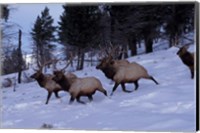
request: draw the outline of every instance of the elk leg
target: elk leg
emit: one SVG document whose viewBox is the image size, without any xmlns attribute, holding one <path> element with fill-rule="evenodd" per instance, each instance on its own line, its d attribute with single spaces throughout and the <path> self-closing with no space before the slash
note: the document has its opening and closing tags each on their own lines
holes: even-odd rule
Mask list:
<svg viewBox="0 0 200 133">
<path fill-rule="evenodd" d="M 191 77 L 193 80 L 194 76 L 194 71 L 191 70 Z"/>
<path fill-rule="evenodd" d="M 69 104 L 72 104 L 74 101 L 75 99 L 72 95 L 69 102 Z"/>
<path fill-rule="evenodd" d="M 107 91 L 105 89 L 104 92 L 103 92 L 106 97 L 107 95 Z"/>
<path fill-rule="evenodd" d="M 114 92 L 117 88 L 119 84 L 117 83 L 116 82 L 110 95 L 111 96 L 112 96 Z"/>
<path fill-rule="evenodd" d="M 90 103 L 93 99 L 92 95 L 88 95 L 88 99 L 90 100 Z"/>
<path fill-rule="evenodd" d="M 104 94 L 106 97 L 107 95 L 107 91 L 103 88 L 99 88 L 101 89 L 96 89 L 98 90 Z"/>
<path fill-rule="evenodd" d="M 80 96 L 79 96 L 76 98 L 77 102 L 78 102 L 82 104 L 84 104 L 86 103 L 80 100 Z"/>
<path fill-rule="evenodd" d="M 158 86 L 159 83 L 151 76 L 148 78 L 150 79 L 156 83 Z"/>
<path fill-rule="evenodd" d="M 126 90 L 125 87 L 125 83 L 121 83 L 122 89 L 123 91 L 129 93 L 133 91 Z"/>
<path fill-rule="evenodd" d="M 46 103 L 47 105 L 48 103 L 48 102 L 52 94 L 52 92 L 48 92 Z"/>
<path fill-rule="evenodd" d="M 139 86 L 138 81 L 137 79 L 136 81 L 134 81 L 135 86 L 135 90 L 137 90 Z"/>
<path fill-rule="evenodd" d="M 54 93 L 56 97 L 56 98 L 60 98 L 59 94 L 58 96 L 58 91 L 54 91 Z"/>
</svg>

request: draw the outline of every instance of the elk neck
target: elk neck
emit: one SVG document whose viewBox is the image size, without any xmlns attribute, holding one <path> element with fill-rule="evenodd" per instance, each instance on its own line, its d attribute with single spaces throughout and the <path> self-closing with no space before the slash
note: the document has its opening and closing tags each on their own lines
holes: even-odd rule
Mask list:
<svg viewBox="0 0 200 133">
<path fill-rule="evenodd" d="M 189 66 L 195 65 L 194 64 L 194 60 L 191 59 L 193 58 L 192 55 L 188 52 L 187 52 L 181 56 L 181 58 L 184 64 L 188 65 Z"/>
<path fill-rule="evenodd" d="M 36 79 L 38 83 L 41 87 L 44 87 L 46 83 L 45 78 L 46 77 L 42 74 L 40 74 Z"/>
<path fill-rule="evenodd" d="M 112 68 L 106 67 L 107 68 L 103 68 L 102 71 L 104 72 L 105 76 L 111 79 L 113 79 L 115 72 Z"/>
<path fill-rule="evenodd" d="M 69 78 L 67 78 L 63 75 L 61 79 L 56 82 L 64 89 L 64 90 L 69 91 L 70 85 L 70 81 L 67 79 Z"/>
</svg>

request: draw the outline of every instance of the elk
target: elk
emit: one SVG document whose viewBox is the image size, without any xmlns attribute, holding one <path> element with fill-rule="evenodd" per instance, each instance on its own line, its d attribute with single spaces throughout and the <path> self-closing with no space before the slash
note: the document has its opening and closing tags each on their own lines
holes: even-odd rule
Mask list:
<svg viewBox="0 0 200 133">
<path fill-rule="evenodd" d="M 67 91 L 69 91 L 70 86 L 74 81 L 77 77 L 76 75 L 70 72 L 69 71 L 66 75 L 65 72 L 65 68 L 67 68 L 69 64 L 69 62 L 65 67 L 59 70 L 56 68 L 57 69 L 53 71 L 54 77 L 52 79 L 65 89 Z"/>
<path fill-rule="evenodd" d="M 107 78 L 113 80 L 113 78 L 116 73 L 116 71 L 111 67 L 107 65 L 114 59 L 110 56 L 108 57 L 106 57 L 101 60 L 100 64 L 96 66 L 96 69 L 100 69 L 105 75 Z M 123 65 L 121 66 L 126 65 L 130 63 L 126 60 L 115 60 L 115 61 L 119 66 L 121 65 Z M 129 93 L 133 91 L 126 90 L 123 86 L 125 85 L 121 84 L 122 88 L 123 91 Z"/>
<path fill-rule="evenodd" d="M 70 87 L 69 83 L 72 83 L 77 77 L 76 75 L 70 72 L 69 71 L 66 75 L 65 72 L 65 70 L 71 63 L 73 59 L 72 53 L 71 56 L 68 61 L 69 62 L 65 64 L 67 65 L 61 69 L 58 69 L 55 64 L 53 72 L 54 75 L 53 80 L 59 84 L 67 91 L 69 91 L 69 87 Z"/>
<path fill-rule="evenodd" d="M 70 93 L 71 97 L 69 103 L 71 104 L 75 99 L 80 103 L 85 104 L 85 102 L 81 101 L 80 98 L 82 96 L 87 96 L 90 101 L 94 100 L 92 96 L 97 90 L 101 92 L 105 95 L 107 96 L 107 92 L 106 91 L 102 86 L 101 82 L 96 78 L 95 77 L 91 77 L 79 78 L 70 73 L 67 75 L 65 75 L 63 71 L 59 70 L 55 71 L 54 72 L 55 77 L 52 79 L 54 80 L 63 88 Z"/>
<path fill-rule="evenodd" d="M 125 83 L 134 83 L 135 85 L 135 90 L 137 90 L 139 86 L 138 81 L 138 80 L 142 78 L 149 79 L 153 81 L 157 84 L 159 83 L 152 77 L 154 76 L 150 76 L 145 68 L 141 65 L 135 62 L 134 62 L 127 64 L 119 65 L 118 61 L 114 60 L 109 61 L 111 62 L 106 63 L 104 69 L 109 69 L 113 71 L 112 80 L 115 81 L 115 84 L 112 90 L 111 96 L 112 96 L 114 92 L 121 83 L 122 89 L 125 92 L 133 92 L 131 91 L 127 91 L 125 87 Z M 97 70 L 98 68 L 100 69 L 104 72 L 106 71 L 102 69 L 101 66 L 97 66 Z"/>
<path fill-rule="evenodd" d="M 34 69 L 34 71 L 36 71 L 33 75 L 29 76 L 34 79 L 38 82 L 39 86 L 47 90 L 48 92 L 47 98 L 46 101 L 45 105 L 46 104 L 48 104 L 50 98 L 53 92 L 55 94 L 56 98 L 60 98 L 58 94 L 58 91 L 63 90 L 59 84 L 57 84 L 53 79 L 52 81 L 53 76 L 51 75 L 46 75 L 42 73 L 42 70 L 45 65 L 49 63 L 49 61 L 43 64 L 44 65 L 39 65 L 39 62 L 38 64 L 39 68 L 38 70 Z"/>
<path fill-rule="evenodd" d="M 177 53 L 178 57 L 179 56 L 183 63 L 184 64 L 190 69 L 191 75 L 192 80 L 194 77 L 194 53 L 192 53 L 187 50 L 189 47 L 188 45 L 185 45 L 181 47 L 177 46 L 175 46 L 179 48 L 179 49 Z"/>
<path fill-rule="evenodd" d="M 103 88 L 101 83 L 97 78 L 93 77 L 78 78 L 76 75 L 70 72 L 69 71 L 66 75 L 65 72 L 65 68 L 67 68 L 72 61 L 73 57 L 72 55 L 69 60 L 70 60 L 65 67 L 59 70 L 56 68 L 58 70 L 54 70 L 53 74 L 54 74 L 53 80 L 57 83 L 65 90 L 70 93 L 71 96 L 70 101 L 69 103 L 71 104 L 75 99 L 80 103 L 85 104 L 84 102 L 80 100 L 80 97 L 83 96 L 87 96 L 90 101 L 94 100 L 92 96 L 97 90 L 103 93 L 107 96 L 107 93 L 105 89 Z"/>
<path fill-rule="evenodd" d="M 90 103 L 93 99 L 92 95 L 97 91 L 101 92 L 106 96 L 107 96 L 107 92 L 103 87 L 101 83 L 98 78 L 92 77 L 86 77 L 82 78 L 79 78 L 75 79 L 75 80 L 71 85 L 69 91 L 69 92 L 71 96 L 70 101 L 69 103 L 71 104 L 75 99 L 80 103 L 85 104 L 85 102 L 81 101 L 80 98 L 82 96 L 87 96 L 90 101 Z"/>
<path fill-rule="evenodd" d="M 126 60 L 115 60 L 112 56 L 112 50 L 108 56 L 103 58 L 100 63 L 100 64 L 96 66 L 96 69 L 100 69 L 104 73 L 107 78 L 111 79 L 116 82 L 115 83 L 114 87 L 113 87 L 111 95 L 113 95 L 114 91 L 115 91 L 119 84 L 121 84 L 122 90 L 129 93 L 133 91 L 126 90 L 125 85 L 125 83 L 134 83 L 135 85 L 135 90 L 137 90 L 139 86 L 138 81 L 139 79 L 144 78 L 153 80 L 157 85 L 159 83 L 151 76 L 150 76 L 145 68 L 139 64 L 135 62 L 133 62 L 131 63 Z"/>
<path fill-rule="evenodd" d="M 115 70 L 115 74 L 113 78 L 113 81 L 115 81 L 115 84 L 112 90 L 111 96 L 112 96 L 114 92 L 117 88 L 120 83 L 122 85 L 122 89 L 125 90 L 125 83 L 134 83 L 135 85 L 135 90 L 137 90 L 139 86 L 138 81 L 139 80 L 142 78 L 147 79 L 149 79 L 153 81 L 158 85 L 159 83 L 152 77 L 154 76 L 149 75 L 146 69 L 141 65 L 135 62 L 129 63 L 131 64 L 124 65 L 120 65 L 114 60 L 112 60 L 108 65 L 109 68 L 113 69 L 114 72 Z"/>
<path fill-rule="evenodd" d="M 117 60 L 115 60 L 118 65 L 126 65 L 130 63 L 129 61 L 124 59 L 120 60 L 118 60 L 115 58 L 118 58 L 115 52 L 118 48 L 118 46 L 114 47 L 110 42 L 110 48 L 106 48 L 106 49 L 101 48 L 104 53 L 102 54 L 106 55 L 101 59 L 100 60 L 99 58 L 100 62 L 96 67 L 96 69 L 100 69 L 105 75 L 107 78 L 113 80 L 113 78 L 116 72 L 110 67 L 108 65 L 111 61 L 115 59 Z M 133 91 L 131 91 L 127 90 L 123 87 L 122 88 L 123 91 L 129 93 Z M 122 83 L 121 86 L 124 86 L 123 85 Z"/>
</svg>

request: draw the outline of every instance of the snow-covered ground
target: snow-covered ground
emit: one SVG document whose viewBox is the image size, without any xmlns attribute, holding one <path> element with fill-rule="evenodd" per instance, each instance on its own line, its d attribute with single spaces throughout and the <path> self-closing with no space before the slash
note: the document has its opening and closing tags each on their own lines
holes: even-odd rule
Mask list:
<svg viewBox="0 0 200 133">
<path fill-rule="evenodd" d="M 47 94 L 46 90 L 40 88 L 37 82 L 33 82 L 25 84 L 21 84 L 16 87 L 17 91 L 14 93 L 12 87 L 0 89 L 0 91 L 2 98 L 2 106 L 1 104 L 2 117 L 1 124 L 2 128 L 41 128 L 44 124 L 51 125 L 53 129 L 64 129 L 103 130 L 117 130 L 140 131 L 195 131 L 196 111 L 196 104 L 195 79 L 191 80 L 189 69 L 184 65 L 176 54 L 179 48 L 172 47 L 172 48 L 144 55 L 135 56 L 128 59 L 130 61 L 135 61 L 144 66 L 148 71 L 159 83 L 157 86 L 153 81 L 142 79 L 139 82 L 139 86 L 138 90 L 131 93 L 123 93 L 120 85 L 112 97 L 105 97 L 102 93 L 96 92 L 93 97 L 94 101 L 90 103 L 86 97 L 82 97 L 82 101 L 89 102 L 85 105 L 80 104 L 75 101 L 72 105 L 67 104 L 70 98 L 68 93 L 64 92 L 60 92 L 61 99 L 56 99 L 53 94 L 47 106 L 45 102 Z M 76 75 L 80 77 L 94 76 L 100 79 L 104 87 L 110 95 L 114 83 L 107 79 L 101 71 L 95 69 L 95 67 L 88 67 L 83 70 L 75 72 Z M 133 90 L 134 86 L 133 84 L 126 84 L 126 88 L 129 90 Z M 193 46 L 188 50 L 194 51 Z"/>
</svg>

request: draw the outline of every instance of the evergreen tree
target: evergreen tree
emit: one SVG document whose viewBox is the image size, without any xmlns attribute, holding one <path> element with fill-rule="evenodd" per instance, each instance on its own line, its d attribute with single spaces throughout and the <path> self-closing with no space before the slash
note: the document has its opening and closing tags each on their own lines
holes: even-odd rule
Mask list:
<svg viewBox="0 0 200 133">
<path fill-rule="evenodd" d="M 96 40 L 99 40 L 99 44 L 101 47 L 108 46 L 106 45 L 110 44 L 111 36 L 111 19 L 109 11 L 110 10 L 110 6 L 108 5 L 101 5 L 100 7 L 101 11 L 101 14 L 99 24 L 100 29 L 98 35 L 99 38 Z"/>
<path fill-rule="evenodd" d="M 59 29 L 59 34 L 58 32 L 60 42 L 65 46 L 67 47 L 70 45 L 76 47 L 78 52 L 78 60 L 77 69 L 79 70 L 83 68 L 84 58 L 84 50 L 89 47 L 94 47 L 96 43 L 97 45 L 98 39 L 97 39 L 99 28 L 98 22 L 100 17 L 99 16 L 100 14 L 98 6 L 73 6 L 63 5 L 64 11 L 61 17 L 60 16 Z"/>
<path fill-rule="evenodd" d="M 22 56 L 22 54 L 19 54 L 19 49 L 15 48 L 10 51 L 13 51 L 9 54 L 11 55 L 6 55 L 4 60 L 3 61 L 2 70 L 3 74 L 7 74 L 14 73 L 19 71 L 19 62 L 21 63 L 20 65 L 20 69 L 24 70 L 26 66 L 26 63 Z"/>
<path fill-rule="evenodd" d="M 156 4 L 152 5 L 112 5 L 110 9 L 111 19 L 111 32 L 112 37 L 111 41 L 115 44 L 120 44 L 126 46 L 127 43 L 131 51 L 132 56 L 137 54 L 137 46 L 136 44 L 142 40 L 144 40 L 145 48 L 145 52 L 148 53 L 153 51 L 153 46 L 154 40 L 161 37 L 161 28 L 164 29 L 165 35 L 167 35 L 171 44 L 178 41 L 181 35 L 192 30 L 194 25 L 194 4 L 186 4 L 164 5 L 159 5 Z"/>
<path fill-rule="evenodd" d="M 111 7 L 111 11 L 112 26 L 111 24 L 112 32 L 112 42 L 123 45 L 124 49 L 126 49 L 127 45 L 125 44 L 128 44 L 129 48 L 131 51 L 131 56 L 136 55 L 137 53 L 137 43 L 144 39 L 144 34 L 143 36 L 142 30 L 148 23 L 148 21 L 143 19 L 147 17 L 147 13 L 145 17 L 143 7 L 144 9 L 144 5 L 115 5 Z"/>
<path fill-rule="evenodd" d="M 111 6 L 110 10 L 111 18 L 111 41 L 113 45 L 122 45 L 127 43 L 126 36 L 124 33 L 126 29 L 125 26 L 127 23 L 126 18 L 128 14 L 130 8 L 128 7 L 130 6 L 117 5 L 115 6 Z"/>
<path fill-rule="evenodd" d="M 8 6 L 9 5 L 3 4 L 5 5 L 0 5 L 0 11 L 2 20 L 3 18 L 7 23 L 8 17 L 9 19 L 10 10 Z"/>
<path fill-rule="evenodd" d="M 140 16 L 139 21 L 140 19 L 140 28 L 137 29 L 140 33 L 143 39 L 144 39 L 145 47 L 145 51 L 146 53 L 153 52 L 153 45 L 154 39 L 158 38 L 158 37 L 160 33 L 160 28 L 162 23 L 161 19 L 161 15 L 163 8 L 163 6 L 161 5 L 142 5 L 139 10 Z"/>
<path fill-rule="evenodd" d="M 182 35 L 194 29 L 194 4 L 174 4 L 172 5 L 167 5 L 164 11 L 165 15 L 163 17 L 164 21 L 164 25 L 165 33 L 168 37 L 169 39 L 169 46 L 177 45 L 178 44 L 180 39 Z"/>
<path fill-rule="evenodd" d="M 53 18 L 50 16 L 49 11 L 49 10 L 46 6 L 44 10 L 44 11 L 41 12 L 41 16 L 38 16 L 36 20 L 33 29 L 32 27 L 31 35 L 33 40 L 34 48 L 35 51 L 34 52 L 36 55 L 36 59 L 38 63 L 42 64 L 46 61 L 50 60 L 51 58 L 51 54 L 52 42 L 55 41 L 55 37 L 54 33 L 57 27 L 53 26 Z"/>
</svg>

